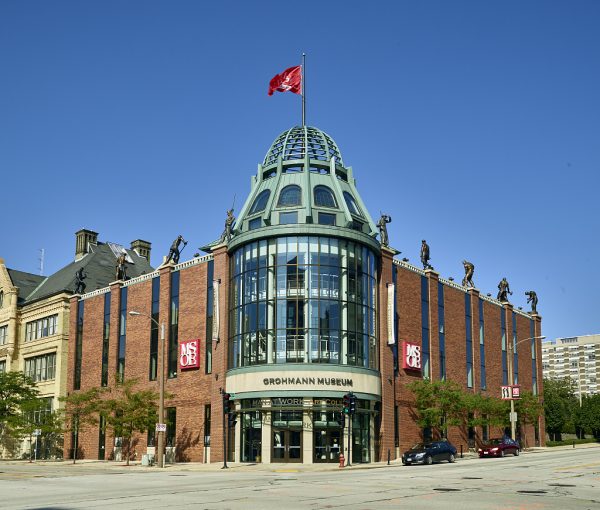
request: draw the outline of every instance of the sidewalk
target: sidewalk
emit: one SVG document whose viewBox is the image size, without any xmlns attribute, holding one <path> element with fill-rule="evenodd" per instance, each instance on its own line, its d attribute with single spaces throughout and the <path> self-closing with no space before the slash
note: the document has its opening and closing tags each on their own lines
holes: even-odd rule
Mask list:
<svg viewBox="0 0 600 510">
<path fill-rule="evenodd" d="M 294 463 L 283 464 L 243 463 L 228 462 L 228 468 L 237 472 L 250 471 L 259 471 L 275 473 L 319 472 L 340 471 L 339 465 L 335 463 L 298 464 Z M 52 467 L 59 465 L 63 469 L 71 469 L 129 470 L 141 472 L 160 471 L 157 466 L 142 466 L 140 461 L 132 461 L 128 466 L 123 462 L 92 460 L 82 459 L 73 464 L 71 460 L 57 461 L 45 461 L 41 460 L 35 461 L 31 465 Z M 207 464 L 195 462 L 165 464 L 164 472 L 216 472 L 222 469 L 222 463 L 215 463 Z M 390 467 L 402 467 L 401 459 L 391 460 L 389 465 L 385 462 L 377 462 L 365 464 L 358 464 L 343 468 L 345 470 L 353 470 L 376 469 Z M 541 454 L 552 451 L 574 449 L 571 445 L 552 447 L 531 447 L 522 451 L 522 455 Z M 459 454 L 456 459 L 457 463 L 478 459 L 476 452 L 465 452 L 462 459 Z M 600 443 L 575 444 L 575 449 L 600 448 Z M 0 460 L 0 464 L 12 464 L 29 465 L 28 460 Z"/>
</svg>

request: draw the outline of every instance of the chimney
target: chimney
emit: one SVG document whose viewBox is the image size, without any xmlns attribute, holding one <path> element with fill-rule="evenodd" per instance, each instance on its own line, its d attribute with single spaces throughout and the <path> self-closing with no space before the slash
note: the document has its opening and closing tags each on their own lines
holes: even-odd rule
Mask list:
<svg viewBox="0 0 600 510">
<path fill-rule="evenodd" d="M 130 249 L 135 251 L 138 255 L 146 259 L 150 264 L 151 243 L 140 239 L 131 242 Z"/>
<path fill-rule="evenodd" d="M 80 260 L 85 255 L 89 252 L 89 244 L 97 244 L 98 233 L 87 229 L 82 229 L 76 232 L 76 246 L 75 261 Z"/>
</svg>

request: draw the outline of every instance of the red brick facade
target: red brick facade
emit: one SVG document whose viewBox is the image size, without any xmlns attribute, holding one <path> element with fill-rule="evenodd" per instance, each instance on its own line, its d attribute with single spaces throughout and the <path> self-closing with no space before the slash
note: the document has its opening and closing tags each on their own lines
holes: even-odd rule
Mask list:
<svg viewBox="0 0 600 510">
<path fill-rule="evenodd" d="M 165 372 L 166 390 L 171 396 L 164 407 L 176 407 L 175 455 L 178 461 L 206 462 L 204 411 L 206 405 L 211 405 L 210 462 L 221 462 L 223 458 L 223 420 L 221 391 L 225 389 L 227 375 L 229 258 L 224 245 L 214 250 L 214 281 L 219 281 L 219 337 L 212 340 L 212 371 L 207 374 L 205 365 L 207 313 L 208 257 L 178 266 L 168 265 L 159 269 L 160 287 L 160 322 L 166 324 L 165 352 L 169 342 L 171 274 L 176 269 L 180 274 L 178 341 L 200 339 L 200 369 L 178 371 L 177 377 L 169 378 Z M 381 395 L 373 440 L 378 461 L 385 460 L 389 450 L 392 459 L 422 438 L 422 431 L 415 423 L 412 394 L 406 385 L 422 377 L 420 373 L 403 369 L 398 358 L 399 369 L 394 371 L 394 346 L 402 356 L 402 341 L 422 345 L 421 278 L 428 280 L 430 365 L 432 379 L 439 379 L 440 362 L 439 357 L 438 274 L 431 270 L 423 272 L 407 264 L 393 262 L 391 250 L 383 249 L 379 270 L 378 319 Z M 505 307 L 507 341 L 512 341 L 512 305 L 484 298 L 486 389 L 481 388 L 479 336 L 479 293 L 476 289 L 466 290 L 444 281 L 446 378 L 460 383 L 466 390 L 499 397 L 502 383 L 501 306 Z M 147 275 L 125 283 L 119 282 L 111 285 L 109 372 L 109 386 L 113 384 L 117 366 L 117 352 L 119 337 L 120 289 L 123 284 L 128 288 L 127 311 L 135 310 L 143 315 L 127 316 L 125 377 L 138 379 L 139 388 L 151 388 L 158 391 L 158 382 L 149 380 L 150 322 L 153 275 Z M 84 297 L 84 316 L 81 373 L 81 390 L 100 386 L 105 293 L 96 291 Z M 521 388 L 532 391 L 531 342 L 518 343 L 519 381 Z M 471 309 L 473 357 L 473 386 L 467 388 L 465 292 L 471 294 Z M 80 432 L 79 445 L 80 457 L 95 459 L 99 457 L 99 430 L 91 427 Z M 396 346 L 388 345 L 388 286 L 394 279 L 395 273 L 397 327 Z M 541 317 L 516 311 L 518 341 L 529 338 L 531 320 L 535 323 L 535 336 L 541 335 Z M 468 431 L 450 426 L 448 439 L 458 447 L 468 448 Z M 68 391 L 73 391 L 76 333 L 70 336 Z M 520 427 L 527 445 L 536 445 L 535 427 L 529 425 Z M 146 452 L 146 434 L 141 434 L 133 444 L 137 459 Z M 76 332 L 79 297 L 71 299 L 71 331 Z M 537 342 L 537 378 L 540 397 L 542 393 L 541 343 Z M 111 459 L 113 439 L 108 429 L 105 442 L 107 459 Z M 73 447 L 68 434 L 65 438 L 65 453 Z M 490 430 L 490 436 L 501 434 L 502 430 Z M 475 430 L 475 439 L 480 440 L 482 431 Z M 544 434 L 540 432 L 537 443 L 544 442 Z M 540 420 L 540 431 L 545 430 Z"/>
</svg>

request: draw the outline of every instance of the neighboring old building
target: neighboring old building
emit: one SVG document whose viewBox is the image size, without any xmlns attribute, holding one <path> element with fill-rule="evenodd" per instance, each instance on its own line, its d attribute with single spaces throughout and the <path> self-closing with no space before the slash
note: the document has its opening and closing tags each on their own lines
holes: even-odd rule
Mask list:
<svg viewBox="0 0 600 510">
<path fill-rule="evenodd" d="M 559 338 L 542 344 L 542 360 L 544 377 L 558 379 L 569 377 L 576 383 L 576 392 L 578 396 L 598 394 L 598 381 L 600 377 L 600 334 L 571 337 Z"/>
<path fill-rule="evenodd" d="M 124 252 L 127 258 L 127 271 L 131 278 L 154 271 L 149 263 L 150 243 L 140 240 L 133 242 L 131 249 L 125 249 L 118 244 L 97 242 L 98 233 L 83 229 L 76 233 L 76 247 L 75 260 L 52 275 L 45 277 L 8 268 L 0 258 L 0 371 L 22 371 L 35 381 L 41 397 L 47 400 L 46 412 L 51 412 L 60 406 L 59 397 L 66 395 L 67 387 L 67 350 L 68 346 L 70 306 L 69 300 L 76 290 L 75 272 L 84 269 L 86 291 L 104 287 L 115 279 L 115 268 L 117 256 Z M 60 455 L 51 444 L 46 445 L 43 437 L 37 442 L 38 458 Z M 18 443 L 0 453 L 4 456 L 19 455 L 29 451 L 29 443 Z"/>
<path fill-rule="evenodd" d="M 376 226 L 358 194 L 352 168 L 345 165 L 336 143 L 318 128 L 294 127 L 276 138 L 252 182 L 251 191 L 234 224 L 231 239 L 226 235 L 204 247 L 209 255 L 177 264 L 165 263 L 157 271 L 71 299 L 71 329 L 79 332 L 69 338 L 69 392 L 113 384 L 113 374 L 140 380 L 142 387 L 157 390 L 161 365 L 166 379 L 167 456 L 182 461 L 223 462 L 224 453 L 223 391 L 234 395 L 235 425 L 228 428 L 228 460 L 247 462 L 337 462 L 342 449 L 347 457 L 348 421 L 342 413 L 342 397 L 351 390 L 358 399 L 352 423 L 352 463 L 384 460 L 389 450 L 393 459 L 424 436 L 412 413 L 413 397 L 406 384 L 422 378 L 455 380 L 467 391 L 500 397 L 502 385 L 516 384 L 542 397 L 541 344 L 532 338 L 541 336 L 541 318 L 440 277 L 437 272 L 394 259 L 396 251 L 380 243 Z M 120 441 L 101 428 L 79 434 L 80 455 L 89 458 L 118 458 Z M 449 426 L 448 439 L 464 448 L 503 430 L 462 429 Z M 518 424 L 527 445 L 543 444 L 543 417 L 534 425 Z M 153 429 L 135 444 L 138 458 L 154 445 Z M 159 342 L 159 324 L 167 326 L 164 365 Z M 72 437 L 66 436 L 66 448 L 72 448 Z M 511 357 L 510 345 L 517 345 L 517 353 Z M 414 367 L 419 355 L 422 369 Z"/>
</svg>

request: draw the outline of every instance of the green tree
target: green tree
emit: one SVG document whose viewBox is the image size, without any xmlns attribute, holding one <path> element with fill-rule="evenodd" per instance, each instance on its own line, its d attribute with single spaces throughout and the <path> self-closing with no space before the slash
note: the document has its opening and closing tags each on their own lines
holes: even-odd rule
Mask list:
<svg viewBox="0 0 600 510">
<path fill-rule="evenodd" d="M 423 379 L 412 382 L 408 386 L 415 396 L 415 405 L 416 421 L 421 427 L 435 429 L 444 437 L 446 433 L 446 427 L 450 425 L 459 425 L 464 423 L 466 406 L 465 401 L 465 395 L 459 385 L 453 381 L 432 381 L 428 379 Z"/>
<path fill-rule="evenodd" d="M 582 404 L 578 420 L 581 427 L 592 434 L 596 439 L 600 439 L 600 394 L 593 395 L 584 395 L 582 399 Z"/>
<path fill-rule="evenodd" d="M 126 446 L 126 464 L 129 465 L 131 444 L 133 436 L 139 432 L 145 432 L 157 423 L 158 416 L 157 411 L 158 393 L 152 390 L 136 390 L 137 380 L 133 379 L 121 382 L 117 381 L 114 387 L 110 389 L 110 397 L 102 402 L 102 411 L 106 418 L 108 425 L 112 427 L 115 437 L 122 437 Z"/>
<path fill-rule="evenodd" d="M 569 378 L 563 379 L 544 379 L 544 409 L 546 426 L 546 430 L 552 439 L 559 440 L 562 433 L 566 431 L 568 427 L 573 425 L 573 416 L 578 403 L 575 393 L 575 383 Z"/>
<path fill-rule="evenodd" d="M 5 447 L 11 451 L 15 449 L 15 441 L 19 439 L 21 434 L 23 407 L 36 400 L 38 396 L 38 392 L 32 379 L 24 374 L 22 371 L 0 372 L 0 443 Z"/>
<path fill-rule="evenodd" d="M 59 412 L 51 412 L 48 407 L 48 402 L 46 398 L 35 398 L 24 402 L 21 408 L 21 413 L 16 427 L 16 431 L 20 437 L 26 437 L 29 439 L 30 451 L 29 457 L 30 463 L 34 456 L 33 452 L 34 444 L 37 452 L 38 448 L 43 440 L 49 450 L 54 449 L 61 435 L 62 429 L 62 418 Z"/>
<path fill-rule="evenodd" d="M 544 408 L 535 394 L 525 390 L 521 392 L 520 399 L 515 401 L 515 409 L 522 424 L 536 426 L 540 415 L 544 412 Z M 525 442 L 527 436 L 525 434 Z M 527 447 L 527 443 L 523 446 Z"/>
<path fill-rule="evenodd" d="M 71 431 L 74 439 L 72 446 L 73 450 L 73 463 L 75 463 L 78 455 L 79 443 L 79 434 L 88 427 L 98 424 L 99 419 L 100 399 L 101 391 L 97 388 L 92 388 L 85 391 L 80 391 L 74 392 L 65 397 L 61 397 L 61 401 L 65 402 L 64 414 L 65 418 L 64 422 L 66 431 Z"/>
</svg>

